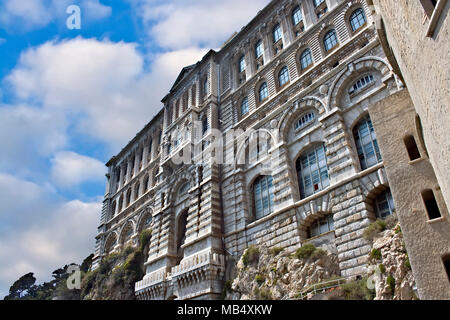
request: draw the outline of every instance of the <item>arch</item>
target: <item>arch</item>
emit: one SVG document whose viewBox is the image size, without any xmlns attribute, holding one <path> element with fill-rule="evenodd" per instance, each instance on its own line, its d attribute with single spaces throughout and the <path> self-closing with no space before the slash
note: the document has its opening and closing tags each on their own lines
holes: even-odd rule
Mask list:
<svg viewBox="0 0 450 320">
<path fill-rule="evenodd" d="M 281 63 L 280 64 L 274 71 L 274 77 L 277 91 L 286 86 L 290 81 L 292 77 L 291 78 L 291 73 L 292 73 L 287 64 Z"/>
<path fill-rule="evenodd" d="M 117 235 L 116 231 L 112 231 L 112 232 L 108 234 L 104 243 L 103 253 L 105 254 L 109 254 L 113 248 L 114 248 L 117 243 Z"/>
<path fill-rule="evenodd" d="M 321 51 L 322 58 L 324 58 L 331 52 L 340 44 L 340 40 L 336 27 L 332 24 L 327 24 L 322 27 L 319 32 L 317 40 L 318 40 Z M 334 30 L 336 37 L 337 41 L 337 45 L 327 51 L 325 47 L 324 40 L 325 36 L 331 31 L 332 31 Z"/>
<path fill-rule="evenodd" d="M 360 58 L 353 61 L 348 64 L 346 69 L 342 70 L 336 77 L 331 86 L 329 91 L 330 93 L 327 100 L 327 105 L 331 109 L 338 106 L 337 105 L 339 94 L 346 86 L 348 82 L 352 79 L 354 73 L 359 70 L 375 70 L 381 73 L 381 78 L 387 77 L 386 76 L 393 72 L 392 69 L 386 61 L 381 58 L 374 56 L 368 56 L 366 57 Z"/>
<path fill-rule="evenodd" d="M 137 233 L 140 234 L 145 228 L 143 227 L 146 227 L 146 222 L 149 217 L 153 218 L 153 211 L 151 207 L 148 207 L 143 210 L 142 211 L 139 216 L 136 223 L 137 227 Z"/>
<path fill-rule="evenodd" d="M 367 20 L 368 16 L 364 8 L 363 4 L 361 0 L 356 0 L 348 6 L 344 14 L 344 20 L 350 33 L 348 34 L 353 35 L 356 31 L 360 30 L 359 28 L 354 31 L 353 31 L 351 26 L 350 19 L 351 16 L 356 10 L 361 9 L 363 12 L 365 19 L 365 24 L 367 24 Z"/>
<path fill-rule="evenodd" d="M 196 185 L 195 180 L 196 174 L 191 172 L 185 171 L 177 176 L 177 180 L 172 185 L 167 193 L 166 203 L 171 203 L 169 204 L 174 205 L 176 201 L 176 197 L 179 189 L 183 184 L 188 182 L 192 186 Z"/>
<path fill-rule="evenodd" d="M 133 221 L 131 220 L 127 220 L 127 222 L 125 222 L 120 230 L 119 237 L 119 242 L 122 246 L 127 240 L 129 240 L 131 236 L 135 233 L 135 226 Z"/>
<path fill-rule="evenodd" d="M 246 152 L 250 138 L 247 134 L 242 141 L 240 145 L 237 145 L 236 155 L 234 161 L 234 168 L 236 169 L 239 164 L 238 165 L 238 161 L 242 156 L 242 152 Z M 279 140 L 279 137 L 273 134 L 274 133 L 270 130 L 265 128 L 260 128 L 252 132 L 256 133 L 261 132 L 262 132 L 269 135 L 269 137 L 268 141 L 272 140 L 274 146 L 278 144 Z"/>
<path fill-rule="evenodd" d="M 281 139 L 285 142 L 287 140 L 289 128 L 300 114 L 307 110 L 307 108 L 315 109 L 318 115 L 323 113 L 329 111 L 321 99 L 313 96 L 307 96 L 296 102 L 287 109 L 283 114 L 279 122 L 278 127 Z"/>
<path fill-rule="evenodd" d="M 179 213 L 177 218 L 176 219 L 175 247 L 176 245 L 175 250 L 177 256 L 177 260 L 176 265 L 180 263 L 184 256 L 184 248 L 181 246 L 185 243 L 186 237 L 186 228 L 188 217 L 188 209 L 185 209 Z"/>
</svg>

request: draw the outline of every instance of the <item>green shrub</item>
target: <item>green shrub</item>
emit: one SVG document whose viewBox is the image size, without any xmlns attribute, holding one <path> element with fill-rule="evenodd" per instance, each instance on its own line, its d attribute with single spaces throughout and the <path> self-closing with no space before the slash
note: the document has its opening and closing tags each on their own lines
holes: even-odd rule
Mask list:
<svg viewBox="0 0 450 320">
<path fill-rule="evenodd" d="M 284 250 L 283 248 L 279 247 L 274 247 L 270 249 L 269 252 L 272 256 L 276 256 L 277 255 Z"/>
<path fill-rule="evenodd" d="M 314 245 L 310 243 L 307 243 L 303 245 L 298 249 L 297 249 L 294 255 L 297 259 L 309 259 L 312 255 L 317 249 Z"/>
<path fill-rule="evenodd" d="M 147 230 L 144 230 L 140 233 L 139 238 L 140 250 L 145 253 L 145 249 L 149 242 L 151 238 L 152 232 L 153 231 L 149 229 L 145 229 Z"/>
<path fill-rule="evenodd" d="M 224 300 L 227 294 L 228 293 L 233 291 L 232 288 L 232 284 L 233 280 L 231 279 L 230 279 L 225 282 L 222 292 L 221 300 Z"/>
<path fill-rule="evenodd" d="M 375 296 L 375 290 L 367 288 L 367 277 L 364 277 L 363 279 L 346 283 L 340 286 L 343 296 L 347 300 L 373 300 Z"/>
<path fill-rule="evenodd" d="M 385 230 L 386 230 L 387 224 L 385 221 L 378 219 L 376 221 L 370 224 L 369 225 L 364 231 L 363 234 L 364 239 L 369 240 L 367 241 L 372 241 L 375 236 L 379 233 Z"/>
<path fill-rule="evenodd" d="M 404 262 L 404 266 L 407 270 L 411 270 L 411 266 L 410 262 L 409 257 L 410 256 L 406 255 L 406 260 Z"/>
<path fill-rule="evenodd" d="M 380 260 L 382 257 L 380 249 L 372 249 L 372 251 L 370 253 L 370 258 L 373 262 L 373 260 L 377 261 L 375 260 Z"/>
<path fill-rule="evenodd" d="M 398 218 L 395 212 L 395 210 L 393 213 L 385 218 L 384 221 L 386 224 L 386 229 L 392 229 L 396 226 L 398 222 Z"/>
<path fill-rule="evenodd" d="M 379 264 L 379 269 L 382 274 L 384 274 L 386 270 L 385 266 L 383 264 Z"/>
<path fill-rule="evenodd" d="M 319 248 L 317 249 L 313 252 L 311 256 L 311 260 L 315 261 L 326 255 L 326 251 L 323 250 Z"/>
<path fill-rule="evenodd" d="M 395 289 L 395 280 L 393 276 L 391 275 L 389 275 L 386 280 L 386 282 L 389 286 L 391 290 L 392 294 L 393 295 L 394 295 Z"/>
<path fill-rule="evenodd" d="M 259 258 L 259 248 L 253 245 L 250 245 L 245 252 L 242 258 L 243 260 L 243 264 L 246 266 L 252 263 L 257 261 Z"/>
<path fill-rule="evenodd" d="M 394 233 L 397 234 L 402 232 L 401 229 L 400 225 L 399 225 L 394 229 Z"/>
<path fill-rule="evenodd" d="M 258 273 L 255 277 L 255 281 L 260 285 L 265 282 L 265 277 L 263 275 L 259 274 Z"/>
</svg>

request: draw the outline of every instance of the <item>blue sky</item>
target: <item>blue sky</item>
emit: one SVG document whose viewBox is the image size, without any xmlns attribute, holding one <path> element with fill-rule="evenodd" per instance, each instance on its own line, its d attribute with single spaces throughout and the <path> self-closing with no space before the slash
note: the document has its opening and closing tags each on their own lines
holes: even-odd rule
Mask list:
<svg viewBox="0 0 450 320">
<path fill-rule="evenodd" d="M 211 48 L 217 48 L 233 33 L 250 21 L 269 1 L 263 0 L 73 0 L 0 0 L 0 190 L 0 299 L 7 294 L 11 283 L 26 272 L 34 272 L 39 282 L 48 280 L 53 270 L 68 263 L 81 261 L 93 251 L 105 185 L 105 162 L 121 149 L 157 112 L 162 106 L 160 102 L 183 66 L 195 63 Z M 69 30 L 66 26 L 67 15 L 66 10 L 69 5 L 78 5 L 81 10 L 81 29 Z"/>
</svg>

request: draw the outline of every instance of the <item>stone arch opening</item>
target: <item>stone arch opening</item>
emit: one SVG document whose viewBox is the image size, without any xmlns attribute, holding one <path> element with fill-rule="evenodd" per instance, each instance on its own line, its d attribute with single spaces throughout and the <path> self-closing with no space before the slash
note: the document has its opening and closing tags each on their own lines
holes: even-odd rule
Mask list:
<svg viewBox="0 0 450 320">
<path fill-rule="evenodd" d="M 186 229 L 188 213 L 188 209 L 184 209 L 179 215 L 177 219 L 176 238 L 176 257 L 177 255 L 176 264 L 177 265 L 180 263 L 184 256 L 184 248 L 182 247 L 185 242 L 186 238 Z"/>
</svg>

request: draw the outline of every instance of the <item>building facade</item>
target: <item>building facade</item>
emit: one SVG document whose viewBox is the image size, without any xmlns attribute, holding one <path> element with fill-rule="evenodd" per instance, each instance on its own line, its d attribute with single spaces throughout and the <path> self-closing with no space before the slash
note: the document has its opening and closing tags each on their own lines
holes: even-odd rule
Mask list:
<svg viewBox="0 0 450 320">
<path fill-rule="evenodd" d="M 385 103 L 408 93 L 403 82 L 390 63 L 376 27 L 373 11 L 365 0 L 273 0 L 217 51 L 211 50 L 197 63 L 184 68 L 163 100 L 164 108 L 108 163 L 107 186 L 96 243 L 94 269 L 104 256 L 130 245 L 138 245 L 138 234 L 146 228 L 152 231 L 144 279 L 135 284 L 138 299 L 216 299 L 220 297 L 223 285 L 240 255 L 251 244 L 281 247 L 292 252 L 308 241 L 338 254 L 342 277 L 365 275 L 370 244 L 362 236 L 364 229 L 373 221 L 404 209 L 397 205 L 397 195 L 391 193 L 389 176 L 386 172 L 385 153 L 390 157 L 392 144 L 382 130 L 387 130 L 381 118 L 392 106 Z M 441 210 L 443 219 L 448 220 L 447 209 Z"/>
</svg>

